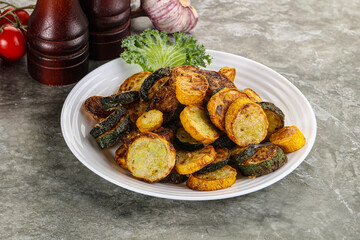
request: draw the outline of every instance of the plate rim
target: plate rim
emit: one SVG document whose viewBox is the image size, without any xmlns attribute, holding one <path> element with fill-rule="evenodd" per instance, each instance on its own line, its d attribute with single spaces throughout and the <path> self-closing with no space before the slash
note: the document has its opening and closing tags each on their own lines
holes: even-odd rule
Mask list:
<svg viewBox="0 0 360 240">
<path fill-rule="evenodd" d="M 225 199 L 244 195 L 261 190 L 275 183 L 284 178 L 296 169 L 307 157 L 312 149 L 316 139 L 317 131 L 317 123 L 314 111 L 310 103 L 303 93 L 291 82 L 281 74 L 261 63 L 245 57 L 230 53 L 214 50 L 206 50 L 210 55 L 214 54 L 227 55 L 244 60 L 265 69 L 284 81 L 286 81 L 298 94 L 302 96 L 305 103 L 310 111 L 311 120 L 314 124 L 312 130 L 313 139 L 307 139 L 309 147 L 301 157 L 302 159 L 298 161 L 290 168 L 285 172 L 277 176 L 262 184 L 243 191 L 221 195 L 207 196 L 182 196 L 159 193 L 155 193 L 117 182 L 89 164 L 74 150 L 66 132 L 65 118 L 67 115 L 66 111 L 72 97 L 77 91 L 81 87 L 85 84 L 86 80 L 95 76 L 103 71 L 103 70 L 117 62 L 121 58 L 117 58 L 99 66 L 84 76 L 71 90 L 68 94 L 63 104 L 60 117 L 61 131 L 66 144 L 72 153 L 80 162 L 97 175 L 114 184 L 128 190 L 150 196 L 167 199 L 191 201 L 203 201 Z"/>
</svg>

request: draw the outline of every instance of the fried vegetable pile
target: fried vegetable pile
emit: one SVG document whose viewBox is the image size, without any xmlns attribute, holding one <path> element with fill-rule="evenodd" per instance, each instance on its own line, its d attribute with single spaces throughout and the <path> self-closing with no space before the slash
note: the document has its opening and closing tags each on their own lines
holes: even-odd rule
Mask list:
<svg viewBox="0 0 360 240">
<path fill-rule="evenodd" d="M 287 154 L 297 150 L 304 146 L 306 139 L 296 126 L 285 126 L 285 113 L 272 102 L 265 102 L 253 89 L 247 88 L 242 90 L 235 87 L 236 68 L 224 67 L 217 71 L 211 71 L 188 65 L 173 67 L 166 67 L 150 72 L 135 73 L 124 81 L 113 96 L 90 96 L 84 103 L 85 110 L 93 119 L 97 121 L 90 133 L 102 150 L 116 145 L 115 161 L 120 167 L 129 171 L 135 178 L 150 183 L 156 182 L 178 184 L 186 182 L 186 186 L 192 189 L 202 191 L 211 191 L 231 187 L 239 176 L 254 178 L 269 174 L 281 168 L 287 161 Z"/>
</svg>

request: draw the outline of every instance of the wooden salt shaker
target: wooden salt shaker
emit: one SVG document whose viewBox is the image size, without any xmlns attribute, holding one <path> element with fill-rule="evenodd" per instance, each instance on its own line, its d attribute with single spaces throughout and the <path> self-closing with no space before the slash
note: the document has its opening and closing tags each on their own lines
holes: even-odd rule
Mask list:
<svg viewBox="0 0 360 240">
<path fill-rule="evenodd" d="M 35 79 L 43 83 L 50 85 L 61 85 L 70 84 L 78 81 L 88 72 L 89 64 L 89 41 L 88 22 L 86 17 L 82 10 L 78 0 L 37 0 L 36 6 L 28 21 L 28 31 L 27 35 L 28 41 L 28 50 L 27 54 L 28 70 L 29 74 Z"/>
<path fill-rule="evenodd" d="M 130 24 L 130 0 L 80 0 L 81 5 L 89 21 L 90 41 L 90 58 L 97 60 L 107 60 L 117 58 L 123 50 L 121 47 L 121 41 L 131 33 Z"/>
</svg>

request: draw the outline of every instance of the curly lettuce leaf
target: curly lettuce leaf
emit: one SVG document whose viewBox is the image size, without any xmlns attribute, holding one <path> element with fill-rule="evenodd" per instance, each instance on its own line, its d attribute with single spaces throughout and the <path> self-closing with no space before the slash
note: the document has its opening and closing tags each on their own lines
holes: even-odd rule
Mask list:
<svg viewBox="0 0 360 240">
<path fill-rule="evenodd" d="M 173 67 L 181 65 L 191 65 L 197 67 L 205 67 L 210 64 L 212 59 L 210 55 L 206 53 L 204 46 L 197 44 L 197 40 L 192 36 L 188 36 L 183 33 L 173 33 L 173 42 L 166 32 L 153 29 L 148 29 L 138 35 L 129 36 L 122 41 L 122 47 L 125 49 L 121 56 L 127 63 L 140 65 L 144 71 L 148 71 L 153 72 L 158 69 L 169 66 L 169 67 Z"/>
</svg>

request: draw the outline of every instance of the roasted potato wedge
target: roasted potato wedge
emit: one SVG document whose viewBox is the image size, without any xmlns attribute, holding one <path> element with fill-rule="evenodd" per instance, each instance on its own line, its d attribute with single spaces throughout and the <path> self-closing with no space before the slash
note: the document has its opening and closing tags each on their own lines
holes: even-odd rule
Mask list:
<svg viewBox="0 0 360 240">
<path fill-rule="evenodd" d="M 236 179 L 237 171 L 233 168 L 228 165 L 227 165 L 222 168 L 212 172 L 211 172 L 204 173 L 198 174 L 199 173 L 191 174 L 186 184 L 189 188 L 196 190 L 203 191 L 212 191 L 227 188 L 231 186 L 235 183 Z"/>
<path fill-rule="evenodd" d="M 173 67 L 171 70 L 171 72 L 169 80 L 169 86 L 175 87 L 176 83 L 176 77 L 181 73 L 191 73 L 195 72 L 199 70 L 199 68 L 188 65 L 183 65 L 181 66 Z"/>
<path fill-rule="evenodd" d="M 147 132 L 149 133 L 143 133 L 134 139 L 134 140 L 127 150 L 126 159 L 127 167 L 134 177 L 150 183 L 157 182 L 165 178 L 171 172 L 175 165 L 176 159 L 176 152 L 172 144 L 162 137 L 154 133 Z"/>
<path fill-rule="evenodd" d="M 257 104 L 246 98 L 237 98 L 230 106 L 225 116 L 225 127 L 228 137 L 234 142 L 238 145 L 244 147 L 253 143 L 257 144 L 264 140 L 267 134 L 267 129 L 269 124 L 265 113 L 261 107 Z"/>
<path fill-rule="evenodd" d="M 136 73 L 126 79 L 120 86 L 117 93 L 121 93 L 129 91 L 139 91 L 140 89 L 142 84 L 147 77 L 151 75 L 151 72 L 143 71 L 142 72 Z"/>
<path fill-rule="evenodd" d="M 220 73 L 226 76 L 230 81 L 234 82 L 236 74 L 236 70 L 235 68 L 231 68 L 226 66 L 226 67 L 221 68 L 219 71 L 219 73 Z"/>
<path fill-rule="evenodd" d="M 253 90 L 249 88 L 244 89 L 243 91 L 249 98 L 250 99 L 254 102 L 262 102 L 262 100 L 260 96 Z"/>
<path fill-rule="evenodd" d="M 136 125 L 140 131 L 141 132 L 149 132 L 153 131 L 157 129 L 162 126 L 163 120 L 163 115 L 161 111 L 157 110 L 154 109 L 144 113 L 137 119 L 136 124 Z"/>
<path fill-rule="evenodd" d="M 214 148 L 210 145 L 209 145 L 197 150 L 191 152 L 178 150 L 176 154 L 177 154 L 177 158 L 175 166 L 176 171 L 180 174 L 190 174 L 195 172 L 201 169 L 212 162 L 216 159 L 216 152 Z"/>
<path fill-rule="evenodd" d="M 277 131 L 270 136 L 270 142 L 278 146 L 286 153 L 290 153 L 296 151 L 300 149 L 305 145 L 306 141 L 305 137 L 304 136 L 300 130 L 295 126 L 286 126 Z"/>
<path fill-rule="evenodd" d="M 247 95 L 239 90 L 234 88 L 225 88 L 211 96 L 211 97 L 207 105 L 207 108 L 211 122 L 222 131 L 225 131 L 225 115 L 228 109 L 232 102 L 240 97 L 247 97 Z"/>
<path fill-rule="evenodd" d="M 180 115 L 180 120 L 182 124 L 184 129 L 195 139 L 205 144 L 210 144 L 214 142 L 220 135 L 215 126 L 211 123 L 210 119 L 206 116 L 206 111 L 203 107 L 196 105 L 191 105 L 184 108 Z"/>
<path fill-rule="evenodd" d="M 179 101 L 181 104 L 188 105 L 197 104 L 202 102 L 206 94 L 209 85 L 206 79 L 203 75 L 195 73 L 180 73 L 176 78 L 176 97 Z"/>
</svg>

